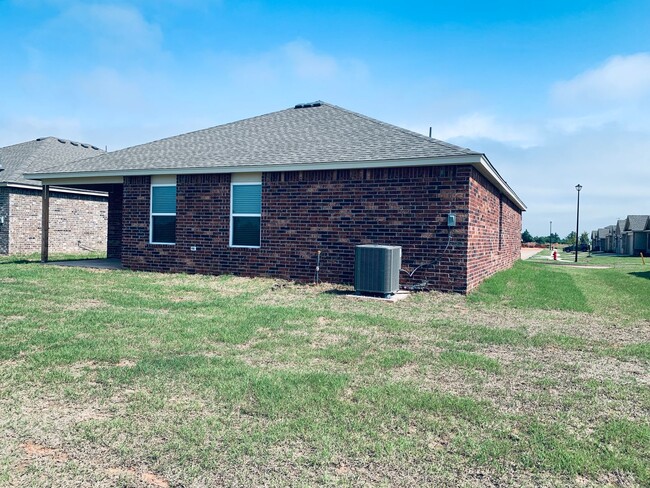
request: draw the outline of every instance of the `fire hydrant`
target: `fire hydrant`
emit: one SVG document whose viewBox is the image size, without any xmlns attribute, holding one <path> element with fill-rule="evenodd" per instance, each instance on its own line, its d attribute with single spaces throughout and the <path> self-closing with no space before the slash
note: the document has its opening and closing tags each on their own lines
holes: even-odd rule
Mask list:
<svg viewBox="0 0 650 488">
<path fill-rule="evenodd" d="M 553 256 L 553 260 L 557 260 L 557 250 L 554 249 L 552 254 Z"/>
</svg>

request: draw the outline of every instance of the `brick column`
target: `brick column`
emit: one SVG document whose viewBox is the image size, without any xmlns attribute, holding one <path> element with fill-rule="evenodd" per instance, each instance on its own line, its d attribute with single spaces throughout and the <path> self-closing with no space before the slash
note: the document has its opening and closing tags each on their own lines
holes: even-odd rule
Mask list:
<svg viewBox="0 0 650 488">
<path fill-rule="evenodd" d="M 122 251 L 122 231 L 123 225 L 122 221 L 123 215 L 123 185 L 114 184 L 109 191 L 108 204 L 108 224 L 107 247 L 107 257 L 121 259 Z"/>
</svg>

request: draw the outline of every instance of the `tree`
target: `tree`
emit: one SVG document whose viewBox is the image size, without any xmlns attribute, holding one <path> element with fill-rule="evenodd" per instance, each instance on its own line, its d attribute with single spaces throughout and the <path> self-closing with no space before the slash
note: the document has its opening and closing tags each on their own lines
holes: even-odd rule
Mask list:
<svg viewBox="0 0 650 488">
<path fill-rule="evenodd" d="M 590 239 L 589 235 L 585 230 L 580 236 L 580 244 L 583 245 L 589 245 Z"/>
<path fill-rule="evenodd" d="M 564 242 L 567 244 L 572 245 L 572 244 L 575 245 L 576 241 L 576 235 L 575 231 L 571 231 L 566 237 Z"/>
<path fill-rule="evenodd" d="M 527 229 L 522 233 L 522 241 L 525 243 L 529 243 L 534 241 L 534 239 Z"/>
</svg>

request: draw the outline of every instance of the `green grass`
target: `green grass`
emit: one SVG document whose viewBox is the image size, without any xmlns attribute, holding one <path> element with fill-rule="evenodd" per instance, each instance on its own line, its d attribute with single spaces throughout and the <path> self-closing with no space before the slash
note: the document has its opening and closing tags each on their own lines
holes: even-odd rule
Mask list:
<svg viewBox="0 0 650 488">
<path fill-rule="evenodd" d="M 650 302 L 647 298 L 650 287 L 650 263 L 644 267 L 639 258 L 608 256 L 595 258 L 594 264 L 611 266 L 609 269 L 576 268 L 530 261 L 519 261 L 512 269 L 494 276 L 485 281 L 480 288 L 470 295 L 470 301 L 490 304 L 500 304 L 522 309 L 561 310 L 609 315 L 627 319 L 650 319 Z"/>
<path fill-rule="evenodd" d="M 86 270 L 43 266 L 28 259 L 0 258 L 0 431 L 10 434 L 0 438 L 0 484 L 33 486 L 94 484 L 135 485 L 154 475 L 174 485 L 326 485 L 477 484 L 471 473 L 482 472 L 481 484 L 572 486 L 580 479 L 596 485 L 621 477 L 630 484 L 649 485 L 650 430 L 646 413 L 650 408 L 650 391 L 643 379 L 650 366 L 647 299 L 650 281 L 637 275 L 642 270 L 627 265 L 605 270 L 579 269 L 525 262 L 489 279 L 469 297 L 423 293 L 394 304 L 348 299 L 327 286 L 309 287 L 271 280 Z M 33 453 L 26 446 L 40 446 Z"/>
</svg>

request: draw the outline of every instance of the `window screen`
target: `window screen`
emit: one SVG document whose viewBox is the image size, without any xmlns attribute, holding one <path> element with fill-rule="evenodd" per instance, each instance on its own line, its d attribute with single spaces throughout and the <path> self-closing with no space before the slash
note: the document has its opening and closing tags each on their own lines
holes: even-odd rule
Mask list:
<svg viewBox="0 0 650 488">
<path fill-rule="evenodd" d="M 163 186 L 151 186 L 151 231 L 150 242 L 157 243 L 171 244 L 175 243 L 176 213 L 176 186 L 168 185 Z"/>
<path fill-rule="evenodd" d="M 238 184 L 234 183 L 231 187 L 232 195 L 231 222 L 231 245 L 245 247 L 259 247 L 261 236 L 261 184 Z"/>
</svg>

